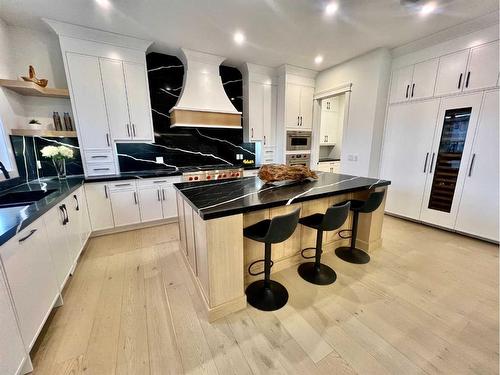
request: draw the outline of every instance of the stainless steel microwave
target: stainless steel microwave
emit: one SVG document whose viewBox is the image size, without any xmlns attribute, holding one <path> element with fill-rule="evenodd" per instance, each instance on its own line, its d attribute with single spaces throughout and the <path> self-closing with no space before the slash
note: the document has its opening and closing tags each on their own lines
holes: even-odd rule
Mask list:
<svg viewBox="0 0 500 375">
<path fill-rule="evenodd" d="M 286 150 L 291 151 L 310 150 L 311 146 L 312 132 L 310 131 L 287 131 L 287 145 Z"/>
</svg>

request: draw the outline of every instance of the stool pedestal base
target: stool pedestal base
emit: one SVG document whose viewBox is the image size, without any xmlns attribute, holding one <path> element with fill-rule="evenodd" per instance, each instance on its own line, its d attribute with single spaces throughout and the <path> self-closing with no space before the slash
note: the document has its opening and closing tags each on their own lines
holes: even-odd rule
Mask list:
<svg viewBox="0 0 500 375">
<path fill-rule="evenodd" d="M 362 250 L 356 248 L 346 247 L 340 247 L 335 250 L 336 255 L 341 259 L 347 262 L 357 264 L 365 264 L 370 261 L 370 257 L 367 253 Z"/>
<path fill-rule="evenodd" d="M 324 264 L 320 264 L 318 265 L 314 262 L 309 262 L 303 263 L 298 267 L 298 272 L 301 277 L 305 280 L 313 284 L 320 285 L 328 285 L 334 283 L 336 280 L 337 276 L 334 270 L 328 266 Z"/>
<path fill-rule="evenodd" d="M 273 280 L 269 280 L 269 285 L 265 287 L 265 280 L 259 280 L 250 284 L 247 288 L 245 292 L 247 296 L 247 302 L 252 306 L 260 310 L 267 311 L 271 311 L 278 310 L 286 304 L 288 300 L 288 293 L 285 287 L 281 284 Z"/>
</svg>

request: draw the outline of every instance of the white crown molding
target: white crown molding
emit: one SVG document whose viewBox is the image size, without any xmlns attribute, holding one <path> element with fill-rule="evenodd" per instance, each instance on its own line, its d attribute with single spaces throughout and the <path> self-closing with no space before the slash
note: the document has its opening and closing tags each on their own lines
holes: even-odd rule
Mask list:
<svg viewBox="0 0 500 375">
<path fill-rule="evenodd" d="M 395 58 L 426 48 L 454 39 L 460 36 L 472 33 L 499 24 L 499 10 L 487 14 L 457 25 L 448 28 L 425 37 L 394 48 L 390 51 L 394 59 Z"/>
<path fill-rule="evenodd" d="M 314 100 L 318 100 L 330 97 L 351 91 L 352 87 L 352 83 L 347 83 L 330 89 L 324 90 L 321 91 L 314 94 Z"/>
<path fill-rule="evenodd" d="M 289 74 L 302 77 L 311 79 L 315 79 L 318 73 L 318 71 L 313 70 L 295 66 L 287 64 L 285 64 L 277 68 L 279 75 L 282 75 Z"/>
<path fill-rule="evenodd" d="M 130 49 L 138 50 L 145 52 L 152 43 L 152 41 L 145 40 L 129 36 L 76 25 L 49 19 L 43 18 L 41 19 L 52 28 L 58 36 L 62 36 L 96 42 L 103 43 Z"/>
</svg>

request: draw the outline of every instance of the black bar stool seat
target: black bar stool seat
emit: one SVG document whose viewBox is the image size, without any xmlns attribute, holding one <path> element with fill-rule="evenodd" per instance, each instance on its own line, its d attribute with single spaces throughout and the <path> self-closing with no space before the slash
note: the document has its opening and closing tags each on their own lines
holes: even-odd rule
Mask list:
<svg viewBox="0 0 500 375">
<path fill-rule="evenodd" d="M 271 257 L 271 244 L 283 242 L 291 236 L 295 230 L 299 219 L 300 207 L 291 213 L 264 220 L 243 229 L 244 236 L 251 239 L 265 244 L 265 258 L 251 263 L 248 268 L 248 272 L 253 276 L 264 273 L 264 279 L 253 282 L 246 288 L 247 302 L 252 306 L 260 310 L 267 311 L 273 311 L 281 308 L 288 302 L 288 293 L 285 287 L 280 283 L 270 279 L 270 271 L 273 264 Z M 264 271 L 259 273 L 252 273 L 251 267 L 258 262 L 264 262 Z"/>
<path fill-rule="evenodd" d="M 317 230 L 316 248 L 306 248 L 301 251 L 301 255 L 307 259 L 315 258 L 315 262 L 310 262 L 302 263 L 298 268 L 298 273 L 304 280 L 317 285 L 329 285 L 336 281 L 337 276 L 334 270 L 326 264 L 321 263 L 323 232 L 336 230 L 344 224 L 348 216 L 350 204 L 349 202 L 345 202 L 339 205 L 335 205 L 328 208 L 325 214 L 316 213 L 299 219 L 299 223 L 307 227 Z M 311 249 L 316 249 L 315 256 L 305 256 L 304 252 Z"/>
<path fill-rule="evenodd" d="M 369 196 L 366 201 L 360 200 L 350 200 L 351 205 L 350 210 L 353 211 L 353 222 L 351 230 L 344 230 L 339 232 L 339 236 L 342 238 L 351 238 L 350 246 L 346 247 L 340 247 L 335 250 L 336 255 L 341 259 L 347 262 L 357 264 L 367 264 L 370 260 L 370 256 L 362 250 L 355 247 L 356 243 L 359 215 L 361 213 L 370 213 L 374 211 L 379 207 L 383 200 L 385 192 L 381 191 L 382 192 L 372 192 Z M 343 232 L 351 232 L 351 237 L 343 236 Z"/>
</svg>

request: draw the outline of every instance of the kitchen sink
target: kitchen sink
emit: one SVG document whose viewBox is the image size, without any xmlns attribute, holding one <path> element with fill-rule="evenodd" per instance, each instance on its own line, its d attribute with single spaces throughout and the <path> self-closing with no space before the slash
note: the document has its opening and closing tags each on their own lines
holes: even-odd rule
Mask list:
<svg viewBox="0 0 500 375">
<path fill-rule="evenodd" d="M 17 192 L 13 192 L 0 196 L 0 207 L 9 207 L 20 206 L 34 203 L 56 191 L 55 189 L 50 189 L 48 190 L 38 190 Z"/>
</svg>

